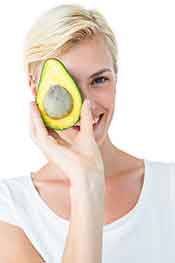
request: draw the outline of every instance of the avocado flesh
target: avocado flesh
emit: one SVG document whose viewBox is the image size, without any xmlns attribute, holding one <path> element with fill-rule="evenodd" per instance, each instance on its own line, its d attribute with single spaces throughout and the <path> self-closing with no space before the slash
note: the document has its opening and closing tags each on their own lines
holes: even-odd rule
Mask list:
<svg viewBox="0 0 175 263">
<path fill-rule="evenodd" d="M 63 130 L 71 127 L 80 120 L 80 114 L 83 101 L 80 89 L 71 75 L 65 67 L 63 63 L 59 60 L 55 58 L 50 58 L 44 61 L 42 68 L 40 78 L 36 94 L 35 100 L 37 104 L 42 118 L 46 126 L 53 129 L 58 130 Z"/>
</svg>

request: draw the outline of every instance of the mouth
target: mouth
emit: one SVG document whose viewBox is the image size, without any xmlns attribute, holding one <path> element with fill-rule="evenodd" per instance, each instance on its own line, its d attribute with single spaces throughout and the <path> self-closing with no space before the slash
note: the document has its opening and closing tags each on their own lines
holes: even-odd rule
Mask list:
<svg viewBox="0 0 175 263">
<path fill-rule="evenodd" d="M 96 121 L 93 125 L 93 129 L 97 129 L 95 128 L 98 127 L 101 122 L 102 119 L 104 115 L 104 113 L 100 114 L 98 119 L 97 122 Z M 72 126 L 73 129 L 79 131 L 80 131 L 80 125 L 79 125 Z"/>
</svg>

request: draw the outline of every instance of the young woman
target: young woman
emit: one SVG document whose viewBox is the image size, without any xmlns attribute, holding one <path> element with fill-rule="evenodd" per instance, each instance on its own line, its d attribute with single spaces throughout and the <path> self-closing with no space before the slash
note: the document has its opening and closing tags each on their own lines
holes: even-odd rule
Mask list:
<svg viewBox="0 0 175 263">
<path fill-rule="evenodd" d="M 48 11 L 33 25 L 26 38 L 24 55 L 26 72 L 29 78 L 29 87 L 35 97 L 43 63 L 49 57 L 60 59 L 77 83 L 83 96 L 83 104 L 79 123 L 68 129 L 62 131 L 46 128 L 41 118 L 39 110 L 34 101 L 30 103 L 31 112 L 30 119 L 30 134 L 32 139 L 49 161 L 37 171 L 23 177 L 18 176 L 10 179 L 2 178 L 0 185 L 0 244 L 1 248 L 0 261 L 5 263 L 20 262 L 26 263 L 43 262 L 53 263 L 60 262 L 64 263 L 77 262 L 98 263 L 163 262 L 173 255 L 172 243 L 174 236 L 173 210 L 171 205 L 170 182 L 173 178 L 174 163 L 153 162 L 133 156 L 116 147 L 111 141 L 108 132 L 114 111 L 116 98 L 117 70 L 117 46 L 115 37 L 106 20 L 97 10 L 88 10 L 79 5 L 62 5 Z M 162 215 L 162 211 L 166 206 L 166 215 Z"/>
</svg>

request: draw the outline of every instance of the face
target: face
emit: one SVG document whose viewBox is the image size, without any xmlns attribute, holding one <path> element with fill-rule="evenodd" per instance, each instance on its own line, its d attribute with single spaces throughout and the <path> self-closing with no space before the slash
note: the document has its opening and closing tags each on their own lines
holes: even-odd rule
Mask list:
<svg viewBox="0 0 175 263">
<path fill-rule="evenodd" d="M 90 39 L 86 39 L 82 41 L 78 44 L 70 49 L 65 54 L 59 55 L 55 55 L 54 57 L 59 59 L 63 63 L 78 85 L 81 91 L 83 99 L 89 98 L 91 102 L 91 109 L 93 121 L 103 113 L 102 117 L 97 125 L 93 125 L 94 133 L 95 138 L 97 143 L 101 145 L 106 137 L 109 126 L 111 121 L 115 106 L 115 99 L 117 78 L 114 71 L 112 58 L 110 53 L 101 35 L 97 35 Z M 79 131 L 72 127 L 62 131 L 54 131 L 66 141 L 70 144 Z M 101 70 L 105 70 L 104 72 L 97 75 L 93 75 Z"/>
</svg>

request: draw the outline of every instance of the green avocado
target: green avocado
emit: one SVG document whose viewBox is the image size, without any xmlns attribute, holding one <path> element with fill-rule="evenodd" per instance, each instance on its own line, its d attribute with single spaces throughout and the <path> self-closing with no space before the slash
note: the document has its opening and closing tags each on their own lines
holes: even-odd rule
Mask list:
<svg viewBox="0 0 175 263">
<path fill-rule="evenodd" d="M 61 61 L 55 58 L 49 58 L 44 61 L 42 68 L 38 85 L 36 92 L 35 101 L 38 107 L 43 121 L 47 127 L 57 130 L 64 130 L 70 128 L 80 120 L 80 115 L 81 109 L 83 102 L 83 98 L 80 89 L 75 81 L 64 65 Z"/>
</svg>

